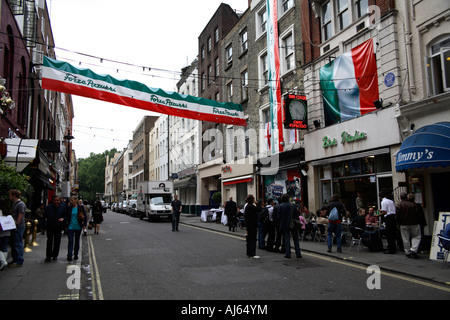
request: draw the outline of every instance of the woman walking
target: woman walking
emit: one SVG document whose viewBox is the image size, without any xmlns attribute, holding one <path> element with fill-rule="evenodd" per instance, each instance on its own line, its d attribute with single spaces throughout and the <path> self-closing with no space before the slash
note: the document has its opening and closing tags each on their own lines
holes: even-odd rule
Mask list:
<svg viewBox="0 0 450 320">
<path fill-rule="evenodd" d="M 67 217 L 68 225 L 67 229 L 68 233 L 68 249 L 67 260 L 72 262 L 72 253 L 73 255 L 73 259 L 76 260 L 78 259 L 78 255 L 80 244 L 80 238 L 83 227 L 86 223 L 86 214 L 83 206 L 80 206 L 76 196 L 70 197 L 69 205 L 67 209 Z"/>
<path fill-rule="evenodd" d="M 103 208 L 101 202 L 98 200 L 97 200 L 92 208 L 92 214 L 94 222 L 94 232 L 95 234 L 99 234 L 100 223 L 101 224 L 103 220 Z"/>
</svg>

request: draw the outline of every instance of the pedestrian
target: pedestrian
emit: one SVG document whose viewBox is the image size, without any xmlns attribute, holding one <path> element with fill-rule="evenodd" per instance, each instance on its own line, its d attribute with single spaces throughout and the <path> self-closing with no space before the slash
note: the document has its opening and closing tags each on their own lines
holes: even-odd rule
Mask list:
<svg viewBox="0 0 450 320">
<path fill-rule="evenodd" d="M 83 228 L 83 235 L 86 236 L 87 234 L 87 224 L 89 224 L 91 220 L 91 207 L 88 201 L 85 200 L 83 203 L 84 208 L 86 215 L 86 219 L 87 223 L 86 224 Z"/>
<path fill-rule="evenodd" d="M 425 227 L 427 224 L 425 216 L 424 211 L 421 204 L 415 202 L 415 196 L 413 193 L 409 193 L 408 196 L 408 200 L 414 203 L 418 211 L 419 217 L 419 221 L 421 234 L 421 242 L 419 246 L 419 252 L 420 250 L 423 254 L 423 251 L 428 250 L 428 247 L 426 245 L 425 241 L 422 241 L 423 240 L 424 232 Z"/>
<path fill-rule="evenodd" d="M 52 198 L 52 203 L 45 207 L 43 214 L 43 225 L 47 233 L 46 256 L 45 262 L 49 262 L 52 260 L 50 259 L 57 260 L 60 248 L 61 238 L 62 231 L 65 226 L 66 211 L 65 204 L 61 202 L 60 196 L 54 195 Z"/>
<path fill-rule="evenodd" d="M 268 212 L 268 217 L 265 221 L 265 229 L 267 233 L 267 237 L 266 250 L 269 251 L 273 251 L 274 249 L 275 237 L 275 226 L 273 216 L 275 201 L 271 198 L 269 199 L 268 199 L 266 208 Z"/>
<path fill-rule="evenodd" d="M 101 201 L 97 200 L 94 205 L 91 209 L 92 210 L 92 214 L 94 226 L 94 234 L 99 234 L 100 225 L 103 221 L 103 207 L 101 203 Z"/>
<path fill-rule="evenodd" d="M 46 206 L 42 203 L 40 203 L 39 207 L 36 209 L 35 214 L 36 218 L 38 221 L 37 232 L 41 232 L 41 234 L 45 234 L 45 230 L 43 226 L 43 215 L 45 207 Z"/>
<path fill-rule="evenodd" d="M 285 251 L 285 258 L 291 259 L 291 245 L 290 236 L 292 233 L 296 255 L 297 258 L 301 258 L 301 251 L 300 251 L 298 235 L 300 224 L 298 215 L 289 201 L 289 195 L 284 193 L 281 197 L 281 203 L 278 210 L 279 220 L 279 227 L 282 233 L 284 243 Z"/>
<path fill-rule="evenodd" d="M 256 204 L 257 208 L 258 222 L 258 237 L 257 235 L 258 241 L 258 248 L 261 249 L 265 249 L 265 242 L 264 223 L 264 219 L 263 215 L 265 206 L 265 204 L 263 200 L 258 200 Z"/>
<path fill-rule="evenodd" d="M 381 200 L 381 204 L 380 215 L 384 217 L 386 226 L 385 230 L 385 234 L 388 244 L 388 248 L 382 252 L 388 254 L 396 254 L 396 231 L 397 233 L 396 226 L 396 210 L 394 202 L 390 199 L 387 198 L 388 193 L 384 190 L 381 190 L 379 196 Z"/>
<path fill-rule="evenodd" d="M 244 211 L 244 216 L 245 224 L 247 232 L 247 247 L 246 245 L 247 256 L 250 258 L 259 259 L 260 257 L 256 255 L 257 230 L 258 228 L 258 218 L 257 209 L 254 196 L 250 194 L 246 199 L 246 205 Z"/>
<path fill-rule="evenodd" d="M 174 195 L 174 199 L 171 203 L 172 209 L 172 231 L 179 231 L 180 212 L 182 211 L 182 202 L 178 199 L 178 195 L 176 194 Z"/>
<path fill-rule="evenodd" d="M 16 230 L 12 230 L 10 238 L 11 253 L 13 260 L 8 266 L 12 268 L 16 267 L 20 267 L 23 265 L 24 259 L 23 255 L 24 251 L 23 240 L 23 236 L 25 229 L 25 216 L 26 206 L 24 202 L 20 199 L 21 195 L 20 191 L 15 189 L 9 190 L 9 197 L 12 204 L 11 214 L 16 224 Z"/>
<path fill-rule="evenodd" d="M 237 214 L 238 210 L 236 202 L 234 202 L 232 197 L 230 196 L 228 201 L 225 204 L 224 213 L 227 218 L 227 222 L 229 229 L 229 231 L 233 231 L 234 232 L 237 225 Z"/>
<path fill-rule="evenodd" d="M 73 255 L 73 259 L 76 260 L 78 259 L 78 254 L 80 246 L 80 238 L 83 226 L 86 224 L 86 215 L 83 206 L 80 206 L 76 196 L 71 196 L 69 200 L 69 205 L 66 212 L 67 227 L 68 241 L 68 245 L 67 260 L 72 262 L 72 253 Z"/>
<path fill-rule="evenodd" d="M 327 251 L 332 252 L 333 237 L 333 233 L 336 239 L 337 249 L 337 253 L 342 253 L 341 238 L 342 226 L 342 222 L 344 215 L 345 217 L 346 211 L 345 206 L 339 200 L 339 194 L 334 194 L 331 199 L 327 207 L 327 211 L 329 215 L 328 218 L 327 243 L 328 247 Z"/>
<path fill-rule="evenodd" d="M 403 243 L 403 247 L 406 255 L 406 257 L 415 259 L 419 258 L 418 253 L 420 243 L 421 239 L 420 218 L 418 210 L 415 203 L 412 201 L 408 200 L 408 197 L 406 193 L 401 193 L 400 197 L 401 201 L 398 205 L 396 212 L 396 221 L 400 227 L 400 231 Z"/>
<path fill-rule="evenodd" d="M 3 230 L 1 231 L 0 232 L 0 270 L 4 270 L 7 265 L 8 265 L 7 261 L 8 251 L 8 245 L 11 233 L 10 230 Z M 0 199 L 0 213 L 2 216 L 6 216 L 10 215 L 10 210 L 5 199 L 1 198 Z"/>
<path fill-rule="evenodd" d="M 279 201 L 275 206 L 273 212 L 273 216 L 275 228 L 275 239 L 274 252 L 283 253 L 284 255 L 285 251 L 285 244 L 283 240 L 283 236 L 282 231 L 280 228 L 280 224 L 279 209 L 281 204 Z"/>
</svg>

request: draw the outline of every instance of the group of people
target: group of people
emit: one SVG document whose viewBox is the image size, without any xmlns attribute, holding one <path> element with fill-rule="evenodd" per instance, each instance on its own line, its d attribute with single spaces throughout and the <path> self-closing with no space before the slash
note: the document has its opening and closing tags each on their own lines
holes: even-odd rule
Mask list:
<svg viewBox="0 0 450 320">
<path fill-rule="evenodd" d="M 87 235 L 87 229 L 88 223 L 95 224 L 94 233 L 98 234 L 100 225 L 103 220 L 103 208 L 100 201 L 95 202 L 92 206 L 87 202 L 82 203 L 76 196 L 71 196 L 67 203 L 60 198 L 60 196 L 54 195 L 50 204 L 44 208 L 40 208 L 37 213 L 38 219 L 42 233 L 46 233 L 47 237 L 45 262 L 49 262 L 58 258 L 60 248 L 62 233 L 67 234 L 68 238 L 67 261 L 77 260 L 80 246 L 80 238 L 81 234 Z M 23 238 L 25 229 L 26 211 L 26 204 L 20 199 L 21 195 L 20 190 L 9 190 L 9 198 L 12 205 L 10 209 L 5 199 L 0 199 L 0 211 L 3 216 L 11 215 L 15 223 L 16 228 L 12 230 L 0 231 L 0 270 L 6 269 L 6 266 L 13 268 L 22 266 L 24 262 L 24 251 Z M 12 261 L 7 264 L 8 252 L 8 245 L 10 246 Z"/>
<path fill-rule="evenodd" d="M 256 201 L 253 195 L 247 196 L 243 212 L 245 226 L 247 233 L 247 256 L 251 258 L 260 258 L 256 254 L 256 245 L 261 249 L 284 253 L 286 258 L 291 258 L 291 236 L 297 258 L 302 257 L 299 242 L 299 234 L 303 234 L 313 225 L 312 220 L 317 225 L 322 225 L 326 235 L 327 251 L 332 252 L 333 243 L 336 243 L 338 253 L 342 253 L 342 234 L 343 228 L 342 223 L 348 215 L 347 211 L 338 194 L 334 194 L 327 205 L 323 207 L 315 213 L 309 211 L 306 206 L 300 206 L 299 202 L 291 203 L 288 194 L 282 194 L 277 205 L 274 199 L 269 199 L 265 205 L 263 201 Z M 425 224 L 425 218 L 421 206 L 415 203 L 413 195 L 401 194 L 401 200 L 396 207 L 393 200 L 389 199 L 386 191 L 380 191 L 381 208 L 377 212 L 374 207 L 364 208 L 359 208 L 358 213 L 352 220 L 351 226 L 361 230 L 360 236 L 367 231 L 379 226 L 379 220 L 383 218 L 384 224 L 383 233 L 387 241 L 387 248 L 383 249 L 380 236 L 381 252 L 388 254 L 394 254 L 397 250 L 397 225 L 399 225 L 403 248 L 407 258 L 418 258 L 419 246 Z M 240 211 L 231 196 L 224 206 L 224 213 L 227 217 L 229 229 L 233 231 L 236 227 L 237 217 Z M 308 230 L 312 233 L 316 230 Z"/>
</svg>

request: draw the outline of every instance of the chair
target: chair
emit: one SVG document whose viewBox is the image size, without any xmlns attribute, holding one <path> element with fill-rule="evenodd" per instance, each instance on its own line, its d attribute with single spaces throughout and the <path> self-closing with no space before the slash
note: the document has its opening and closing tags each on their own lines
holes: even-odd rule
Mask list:
<svg viewBox="0 0 450 320">
<path fill-rule="evenodd" d="M 320 243 L 322 240 L 326 242 L 325 239 L 326 235 L 325 232 L 325 225 L 321 224 L 314 223 L 316 224 L 312 225 L 314 226 L 314 242 L 315 242 L 317 238 Z"/>
<path fill-rule="evenodd" d="M 357 227 L 351 226 L 349 227 L 352 238 L 351 239 L 350 247 L 349 251 L 351 250 L 351 246 L 352 247 L 357 244 L 358 244 L 357 252 L 359 252 L 359 251 L 361 244 L 362 239 L 361 236 L 364 232 L 366 230 Z"/>
<path fill-rule="evenodd" d="M 445 237 L 441 234 L 436 235 L 439 239 L 439 247 L 441 247 L 443 252 L 443 260 L 444 264 L 447 262 L 449 254 L 450 248 L 450 243 L 445 244 L 444 245 L 444 241 L 448 241 L 450 242 L 450 239 Z"/>
</svg>

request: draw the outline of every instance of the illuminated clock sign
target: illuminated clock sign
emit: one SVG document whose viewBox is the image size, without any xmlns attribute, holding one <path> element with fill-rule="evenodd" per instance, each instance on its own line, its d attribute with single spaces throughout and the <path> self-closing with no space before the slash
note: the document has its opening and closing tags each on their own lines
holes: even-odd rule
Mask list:
<svg viewBox="0 0 450 320">
<path fill-rule="evenodd" d="M 283 106 L 284 112 L 284 117 L 283 121 L 285 129 L 307 129 L 307 105 L 306 96 L 290 94 L 284 96 Z"/>
</svg>

